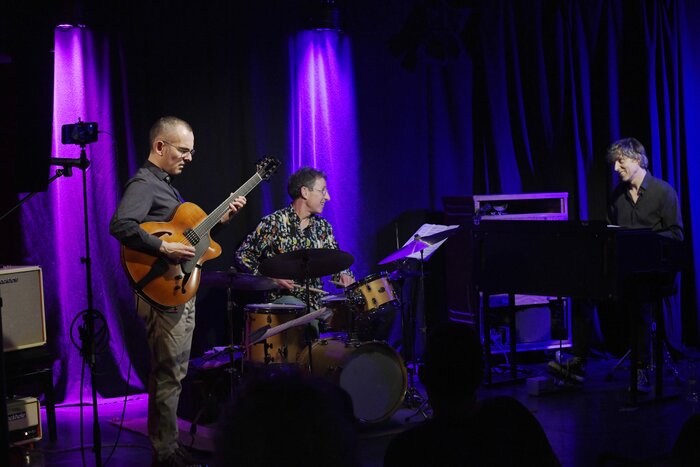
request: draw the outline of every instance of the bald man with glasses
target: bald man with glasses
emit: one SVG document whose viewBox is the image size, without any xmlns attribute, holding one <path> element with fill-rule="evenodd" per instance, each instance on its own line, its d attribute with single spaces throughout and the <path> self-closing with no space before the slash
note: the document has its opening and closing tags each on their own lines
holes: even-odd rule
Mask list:
<svg viewBox="0 0 700 467">
<path fill-rule="evenodd" d="M 163 257 L 174 263 L 185 261 L 195 257 L 195 247 L 179 242 L 169 242 L 147 232 L 139 225 L 145 222 L 161 222 L 169 220 L 183 200 L 172 182 L 192 160 L 195 153 L 193 130 L 187 122 L 176 117 L 169 116 L 158 119 L 149 132 L 150 151 L 147 161 L 127 183 L 120 203 L 110 223 L 110 233 L 127 247 Z M 184 304 L 168 309 L 160 309 L 147 302 L 137 295 L 137 313 L 145 320 L 151 364 L 148 380 L 148 433 L 154 451 L 152 466 L 175 466 L 198 465 L 192 457 L 178 442 L 177 408 L 181 389 L 181 382 L 187 372 L 195 320 L 195 296 Z M 222 224 L 227 223 L 246 203 L 245 197 L 237 197 L 220 220 Z"/>
</svg>

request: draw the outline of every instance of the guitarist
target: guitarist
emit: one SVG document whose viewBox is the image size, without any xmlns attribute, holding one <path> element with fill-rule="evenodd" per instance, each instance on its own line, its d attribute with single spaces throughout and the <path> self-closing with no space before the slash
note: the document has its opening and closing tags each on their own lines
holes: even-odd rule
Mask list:
<svg viewBox="0 0 700 467">
<path fill-rule="evenodd" d="M 185 166 L 191 162 L 194 154 L 194 136 L 190 124 L 176 117 L 168 116 L 157 120 L 149 132 L 150 151 L 147 161 L 127 183 L 123 197 L 110 223 L 110 233 L 125 246 L 162 256 L 175 263 L 195 257 L 194 247 L 180 243 L 168 242 L 148 233 L 139 226 L 144 222 L 169 220 L 176 208 L 183 202 L 178 191 L 172 185 L 172 178 L 181 174 Z M 177 466 L 195 464 L 191 456 L 178 442 L 177 408 L 181 389 L 181 381 L 187 373 L 192 338 L 195 322 L 195 297 L 180 306 L 166 310 L 156 308 L 137 296 L 137 312 L 145 321 L 151 358 L 150 371 L 148 381 L 148 430 L 153 450 L 153 466 Z M 237 197 L 219 222 L 226 223 L 247 203 L 245 197 Z"/>
</svg>

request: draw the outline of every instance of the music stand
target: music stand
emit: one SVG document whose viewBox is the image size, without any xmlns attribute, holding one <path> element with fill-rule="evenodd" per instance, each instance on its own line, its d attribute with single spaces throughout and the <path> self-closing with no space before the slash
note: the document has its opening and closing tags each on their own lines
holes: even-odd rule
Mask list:
<svg viewBox="0 0 700 467">
<path fill-rule="evenodd" d="M 418 278 L 419 282 L 418 288 L 423 306 L 425 303 L 424 264 L 429 258 L 445 240 L 458 232 L 460 226 L 454 225 L 448 226 L 432 224 L 423 224 L 414 234 L 412 240 L 407 241 L 403 247 L 382 260 L 377 264 L 381 265 L 407 258 L 418 259 L 420 266 Z M 413 371 L 409 371 L 409 386 L 406 398 L 414 403 L 419 403 L 417 411 L 412 415 L 406 418 L 406 422 L 420 412 L 426 419 L 428 417 L 423 410 L 427 402 L 419 393 L 415 387 L 414 378 L 416 360 L 415 353 L 415 331 L 417 306 L 414 302 L 408 313 L 408 323 L 402 319 L 403 331 L 403 336 L 409 336 L 410 355 L 413 360 L 414 367 Z M 404 328 L 408 324 L 409 332 Z M 406 362 L 407 368 L 410 363 Z"/>
</svg>

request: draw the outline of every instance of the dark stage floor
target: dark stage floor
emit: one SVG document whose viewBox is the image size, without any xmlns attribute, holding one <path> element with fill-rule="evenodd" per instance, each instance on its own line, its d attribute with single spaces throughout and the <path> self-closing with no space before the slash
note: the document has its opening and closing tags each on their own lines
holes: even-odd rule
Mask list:
<svg viewBox="0 0 700 467">
<path fill-rule="evenodd" d="M 689 358 L 675 363 L 679 378 L 669 369 L 665 376 L 665 389 L 667 393 L 677 393 L 677 398 L 630 407 L 627 389 L 627 367 L 622 366 L 613 375 L 612 381 L 607 378 L 617 360 L 610 358 L 596 358 L 589 363 L 589 376 L 583 389 L 564 391 L 537 396 L 528 396 L 526 383 L 487 387 L 480 389 L 480 396 L 511 395 L 525 404 L 542 424 L 555 450 L 564 466 L 594 466 L 601 455 L 607 453 L 632 459 L 654 461 L 661 460 L 668 454 L 684 420 L 700 410 L 700 404 L 687 400 L 689 384 L 686 378 Z M 29 452 L 28 466 L 81 466 L 79 409 L 75 407 L 58 407 L 57 411 L 58 439 L 56 443 L 49 442 L 48 435 Z M 151 462 L 147 438 L 134 430 L 142 429 L 146 413 L 146 403 L 144 395 L 131 397 L 126 405 L 125 425 L 131 428 L 122 430 L 117 448 L 107 466 L 147 466 Z M 421 420 L 420 414 L 407 423 L 404 418 L 414 412 L 410 408 L 401 408 L 388 421 L 370 426 L 362 432 L 360 448 L 364 466 L 381 466 L 386 445 L 395 434 Z M 103 440 L 103 459 L 107 459 L 119 431 L 113 421 L 121 416 L 123 399 L 104 401 L 99 406 L 100 424 Z M 210 430 L 205 426 L 198 429 L 194 444 L 202 449 L 195 452 L 205 465 L 211 458 Z M 527 364 L 521 367 L 530 378 L 545 375 L 544 355 L 534 355 Z M 92 444 L 92 429 L 91 407 L 85 407 L 85 442 Z M 94 455 L 88 446 L 85 452 L 87 465 L 94 465 Z M 186 444 L 193 440 L 188 433 L 182 439 Z M 189 423 L 185 422 L 184 431 L 189 431 Z M 47 424 L 43 413 L 43 427 Z"/>
</svg>

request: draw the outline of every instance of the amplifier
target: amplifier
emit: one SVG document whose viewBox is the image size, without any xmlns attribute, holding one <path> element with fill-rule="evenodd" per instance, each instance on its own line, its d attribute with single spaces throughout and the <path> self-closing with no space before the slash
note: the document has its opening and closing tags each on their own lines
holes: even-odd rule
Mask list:
<svg viewBox="0 0 700 467">
<path fill-rule="evenodd" d="M 6 266 L 0 268 L 0 296 L 2 300 L 2 308 L 3 346 L 4 351 L 11 351 L 40 346 L 46 344 L 46 334 L 42 269 L 37 266 Z"/>
<path fill-rule="evenodd" d="M 25 397 L 21 398 L 7 399 L 8 426 L 10 446 L 17 446 L 41 440 L 42 436 L 40 406 L 38 399 L 31 397 Z"/>
</svg>

